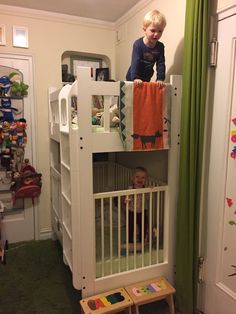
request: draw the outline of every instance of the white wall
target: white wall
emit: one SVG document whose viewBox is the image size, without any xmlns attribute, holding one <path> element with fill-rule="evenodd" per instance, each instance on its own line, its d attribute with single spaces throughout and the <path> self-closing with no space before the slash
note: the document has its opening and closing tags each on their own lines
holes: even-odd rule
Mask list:
<svg viewBox="0 0 236 314">
<path fill-rule="evenodd" d="M 166 81 L 169 81 L 169 74 L 182 74 L 182 64 L 183 42 L 184 32 L 185 6 L 186 0 L 180 0 L 176 1 L 168 0 L 161 0 L 159 1 L 146 1 L 148 5 L 140 7 L 133 16 L 129 11 L 128 14 L 118 21 L 117 26 L 117 30 L 121 39 L 119 43 L 116 47 L 116 79 L 120 80 L 124 80 L 128 68 L 130 64 L 132 48 L 133 42 L 139 37 L 143 36 L 142 24 L 144 15 L 149 11 L 153 9 L 156 9 L 162 12 L 166 17 L 167 21 L 167 25 L 160 40 L 165 44 L 165 49 L 167 72 Z"/>
<path fill-rule="evenodd" d="M 115 54 L 114 35 L 114 31 L 105 27 L 103 29 L 96 25 L 90 27 L 77 24 L 71 17 L 69 21 L 47 18 L 42 15 L 38 16 L 26 13 L 21 10 L 14 12 L 14 10 L 4 10 L 4 6 L 0 6 L 0 23 L 6 25 L 6 38 L 7 42 L 6 46 L 0 46 L 0 52 L 7 53 L 14 53 L 32 55 L 34 64 L 34 78 L 36 109 L 36 141 L 35 146 L 37 154 L 37 170 L 42 173 L 43 184 L 42 191 L 39 202 L 39 231 L 43 232 L 51 229 L 50 212 L 50 191 L 49 168 L 49 145 L 48 122 L 48 87 L 52 86 L 61 87 L 61 57 L 64 51 L 68 50 L 100 54 L 108 56 L 111 61 L 111 65 L 112 75 L 114 75 Z M 29 49 L 16 48 L 12 47 L 12 25 L 28 27 L 29 33 Z"/>
<path fill-rule="evenodd" d="M 236 4 L 236 1 L 234 0 L 218 0 L 217 5 L 217 11 L 219 11 L 234 4 Z"/>
</svg>

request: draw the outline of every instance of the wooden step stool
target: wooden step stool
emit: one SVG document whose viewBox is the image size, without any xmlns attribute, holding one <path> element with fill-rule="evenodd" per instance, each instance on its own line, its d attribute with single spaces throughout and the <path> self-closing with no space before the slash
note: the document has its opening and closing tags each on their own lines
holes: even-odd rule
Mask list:
<svg viewBox="0 0 236 314">
<path fill-rule="evenodd" d="M 169 314 L 173 314 L 175 313 L 173 297 L 175 290 L 170 284 L 164 277 L 160 277 L 141 282 L 125 287 L 126 290 L 130 296 L 134 304 L 134 313 L 139 314 L 139 306 L 156 301 L 165 299 L 169 307 Z"/>
<path fill-rule="evenodd" d="M 125 310 L 127 314 L 131 314 L 132 313 L 132 309 L 133 303 L 129 295 L 124 288 L 120 288 L 113 290 L 97 295 L 89 297 L 80 301 L 81 306 L 84 314 L 89 314 L 112 313 L 116 313 Z"/>
</svg>

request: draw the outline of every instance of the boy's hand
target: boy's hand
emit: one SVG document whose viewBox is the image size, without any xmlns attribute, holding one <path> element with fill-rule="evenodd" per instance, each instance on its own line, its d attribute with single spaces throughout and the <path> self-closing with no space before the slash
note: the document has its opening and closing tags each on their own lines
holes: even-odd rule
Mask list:
<svg viewBox="0 0 236 314">
<path fill-rule="evenodd" d="M 143 81 L 140 79 L 135 79 L 134 82 L 134 84 L 138 86 L 142 86 L 143 85 Z"/>
<path fill-rule="evenodd" d="M 157 85 L 157 87 L 164 87 L 165 85 L 166 84 L 162 81 L 156 81 Z"/>
</svg>

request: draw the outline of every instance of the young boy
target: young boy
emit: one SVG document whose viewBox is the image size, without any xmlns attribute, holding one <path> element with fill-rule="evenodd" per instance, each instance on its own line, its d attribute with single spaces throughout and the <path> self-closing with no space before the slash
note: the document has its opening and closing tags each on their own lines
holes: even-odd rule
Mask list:
<svg viewBox="0 0 236 314">
<path fill-rule="evenodd" d="M 129 189 L 138 189 L 145 188 L 147 183 L 148 175 L 147 170 L 143 167 L 136 167 L 134 170 L 132 178 L 132 186 L 129 187 Z M 128 204 L 129 214 L 129 243 L 133 243 L 134 241 L 134 205 L 135 207 L 134 195 L 127 197 L 124 201 L 125 204 Z M 142 203 L 143 203 L 141 194 L 138 194 L 136 198 L 136 221 L 138 229 L 138 242 L 142 242 L 142 217 L 143 213 L 142 208 Z M 147 209 L 144 209 L 144 240 L 146 241 L 147 234 L 148 228 Z M 146 203 L 146 199 L 144 205 L 145 206 L 147 202 Z"/>
<path fill-rule="evenodd" d="M 147 13 L 144 18 L 143 25 L 144 36 L 135 41 L 133 45 L 131 64 L 128 71 L 126 76 L 126 80 L 130 81 L 134 81 L 138 85 L 142 85 L 142 82 L 149 82 L 152 77 L 154 72 L 153 68 L 156 63 L 156 70 L 157 74 L 156 81 L 160 87 L 164 85 L 165 75 L 165 65 L 164 44 L 159 41 L 166 25 L 166 20 L 163 14 L 156 10 L 154 10 Z"/>
</svg>

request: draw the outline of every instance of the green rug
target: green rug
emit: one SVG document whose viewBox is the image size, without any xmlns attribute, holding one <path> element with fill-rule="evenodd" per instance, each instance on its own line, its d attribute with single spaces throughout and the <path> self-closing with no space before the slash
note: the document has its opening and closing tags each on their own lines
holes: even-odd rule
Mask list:
<svg viewBox="0 0 236 314">
<path fill-rule="evenodd" d="M 70 268 L 63 264 L 62 255 L 62 251 L 60 245 L 57 241 L 46 240 L 44 241 L 32 241 L 15 245 L 15 247 L 10 247 L 6 254 L 6 265 L 0 264 L 0 313 L 5 314 L 34 314 L 38 313 L 43 314 L 61 314 L 80 313 L 80 307 L 79 303 L 80 297 L 80 293 L 72 287 L 72 282 Z"/>
<path fill-rule="evenodd" d="M 0 264 L 0 314 L 81 314 L 79 301 L 80 299 L 80 292 L 74 289 L 72 285 L 72 281 L 71 272 L 68 266 L 63 263 L 62 250 L 59 241 L 46 240 L 44 241 L 33 241 L 11 245 L 6 253 L 6 264 Z M 168 313 L 168 308 L 165 302 L 157 302 L 140 307 L 140 314 L 164 314 Z"/>
</svg>

